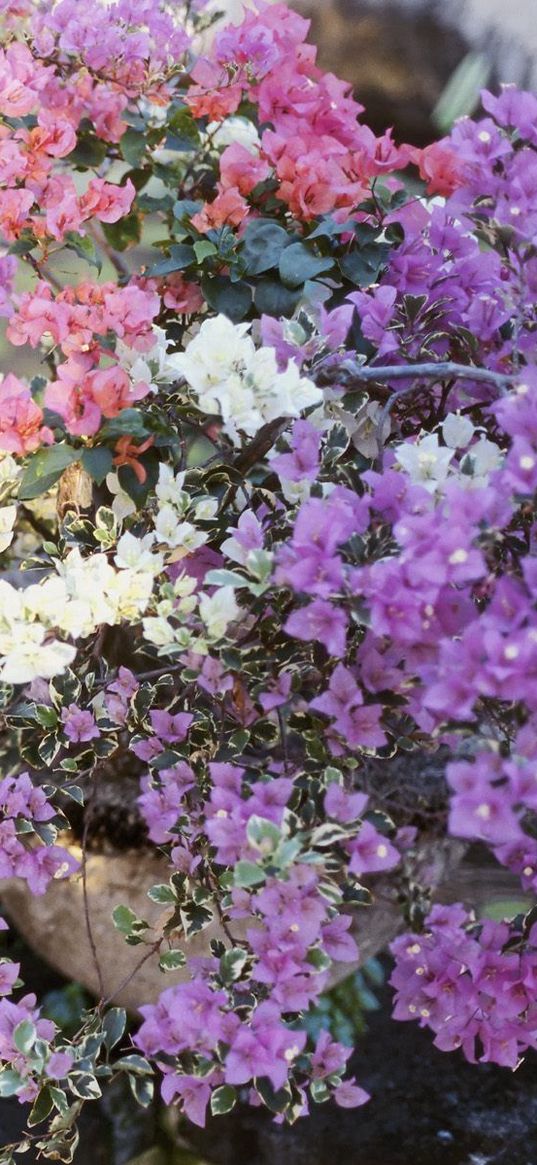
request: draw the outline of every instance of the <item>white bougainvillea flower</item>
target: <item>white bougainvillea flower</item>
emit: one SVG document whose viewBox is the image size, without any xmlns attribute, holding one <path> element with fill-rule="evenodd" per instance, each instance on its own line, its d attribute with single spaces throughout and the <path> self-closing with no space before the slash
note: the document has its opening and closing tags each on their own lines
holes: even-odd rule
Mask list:
<svg viewBox="0 0 537 1165">
<path fill-rule="evenodd" d="M 46 628 L 39 624 L 19 624 L 12 638 L 11 650 L 5 653 L 5 657 L 0 663 L 0 680 L 4 683 L 21 684 L 30 682 L 35 679 L 50 679 L 62 673 L 73 661 L 76 655 L 76 647 L 54 639 L 45 643 Z"/>
<path fill-rule="evenodd" d="M 224 430 L 234 443 L 240 443 L 241 433 L 252 438 L 266 423 L 281 417 L 298 418 L 304 410 L 321 403 L 324 393 L 310 380 L 302 376 L 298 365 L 291 359 L 283 372 L 279 372 L 275 349 L 268 347 L 256 348 L 249 333 L 250 324 L 232 324 L 225 316 L 217 316 L 204 322 L 184 353 L 172 357 L 179 375 L 184 378 L 196 397 L 198 406 L 204 413 L 222 416 Z"/>
<path fill-rule="evenodd" d="M 470 420 L 459 413 L 449 413 L 443 422 L 442 427 L 442 433 L 445 444 L 452 449 L 463 449 L 467 447 L 473 437 L 475 430 L 474 426 Z"/>
<path fill-rule="evenodd" d="M 106 478 L 106 485 L 109 491 L 113 496 L 113 500 L 111 506 L 113 512 L 118 521 L 121 522 L 127 517 L 136 512 L 137 508 L 135 503 L 121 486 L 118 473 L 109 473 Z"/>
<path fill-rule="evenodd" d="M 0 508 L 0 553 L 4 552 L 12 543 L 14 535 L 14 526 L 17 514 L 17 505 L 7 505 Z"/>
<path fill-rule="evenodd" d="M 409 476 L 413 484 L 420 485 L 430 492 L 435 492 L 445 481 L 448 475 L 450 464 L 454 455 L 454 450 L 439 445 L 439 440 L 437 434 L 427 434 L 414 443 L 406 442 L 397 446 L 394 451 L 397 463 Z"/>
<path fill-rule="evenodd" d="M 201 594 L 200 599 L 199 612 L 209 638 L 215 640 L 222 638 L 225 634 L 228 626 L 240 616 L 240 608 L 236 601 L 233 587 L 225 586 L 215 591 L 212 595 Z"/>
</svg>

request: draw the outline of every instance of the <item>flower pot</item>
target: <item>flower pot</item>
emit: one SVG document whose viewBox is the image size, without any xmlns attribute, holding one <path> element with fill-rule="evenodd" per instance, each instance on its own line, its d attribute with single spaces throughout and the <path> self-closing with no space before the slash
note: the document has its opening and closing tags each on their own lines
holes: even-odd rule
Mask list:
<svg viewBox="0 0 537 1165">
<path fill-rule="evenodd" d="M 143 938 L 150 945 L 159 935 L 168 911 L 147 898 L 147 889 L 156 883 L 167 882 L 170 868 L 161 858 L 145 850 L 127 852 L 89 853 L 86 860 L 87 916 L 81 873 L 67 880 L 52 881 L 46 893 L 38 897 L 31 894 L 22 879 L 11 879 L 0 882 L 2 908 L 32 949 L 66 977 L 79 982 L 96 996 L 100 994 L 96 958 L 100 967 L 105 996 L 135 1012 L 144 1003 L 154 1002 L 165 987 L 188 978 L 187 968 L 165 973 L 160 970 L 158 952 L 153 952 L 139 965 L 148 951 L 145 945 L 129 946 L 113 925 L 112 912 L 117 905 L 125 904 L 150 924 Z M 360 948 L 360 962 L 364 962 L 386 946 L 405 924 L 392 879 L 377 878 L 372 881 L 374 905 L 355 909 L 353 931 Z M 421 843 L 416 866 L 416 876 L 422 878 L 425 884 L 446 889 L 464 854 L 464 848 L 459 842 L 435 840 Z M 208 955 L 210 939 L 225 939 L 220 922 L 216 919 L 206 930 L 179 944 L 187 955 Z M 331 971 L 332 985 L 356 968 L 346 963 L 334 965 Z M 249 919 L 232 925 L 233 935 L 240 939 L 252 924 Z M 88 932 L 88 917 L 96 955 L 95 960 Z M 72 852 L 81 860 L 81 850 L 73 845 Z"/>
</svg>

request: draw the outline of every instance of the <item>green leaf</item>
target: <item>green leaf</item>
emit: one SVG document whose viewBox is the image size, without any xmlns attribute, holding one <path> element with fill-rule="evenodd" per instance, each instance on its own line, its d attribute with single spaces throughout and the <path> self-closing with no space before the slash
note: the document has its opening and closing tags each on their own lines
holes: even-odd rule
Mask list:
<svg viewBox="0 0 537 1165">
<path fill-rule="evenodd" d="M 126 1012 L 123 1008 L 113 1008 L 106 1012 L 103 1020 L 104 1042 L 106 1049 L 109 1051 L 117 1044 L 123 1035 L 125 1030 L 127 1017 Z"/>
<path fill-rule="evenodd" d="M 22 476 L 19 488 L 19 500 L 30 500 L 46 492 L 58 481 L 65 469 L 79 458 L 80 453 L 67 445 L 57 444 L 46 448 L 42 448 L 32 455 Z"/>
<path fill-rule="evenodd" d="M 235 867 L 234 874 L 234 883 L 237 887 L 246 888 L 260 884 L 265 881 L 265 872 L 258 866 L 251 862 L 242 860 L 238 862 Z"/>
<path fill-rule="evenodd" d="M 214 243 L 208 240 L 204 239 L 194 243 L 193 248 L 197 262 L 201 265 L 206 258 L 212 257 L 218 253 L 218 250 Z"/>
<path fill-rule="evenodd" d="M 247 826 L 247 838 L 251 845 L 266 855 L 271 854 L 279 844 L 281 840 L 281 830 L 276 824 L 269 820 L 256 815 L 252 815 L 249 820 Z"/>
<path fill-rule="evenodd" d="M 133 128 L 129 128 L 121 138 L 119 144 L 119 148 L 122 156 L 129 166 L 136 168 L 140 167 L 144 158 L 146 151 L 146 137 L 145 132 L 139 132 Z"/>
<path fill-rule="evenodd" d="M 187 199 L 183 199 L 175 202 L 173 209 L 174 217 L 188 225 L 193 216 L 201 210 L 203 205 L 202 201 L 196 201 Z"/>
<path fill-rule="evenodd" d="M 68 232 L 65 236 L 64 242 L 67 247 L 72 250 L 81 258 L 97 269 L 100 274 L 102 267 L 102 260 L 98 250 L 94 241 L 89 235 L 82 236 L 74 232 Z"/>
<path fill-rule="evenodd" d="M 219 587 L 230 586 L 237 588 L 248 586 L 248 580 L 237 572 L 220 568 L 209 571 L 205 576 L 204 581 L 206 585 Z"/>
<path fill-rule="evenodd" d="M 255 286 L 254 299 L 258 312 L 276 317 L 291 315 L 300 299 L 300 292 L 286 287 L 278 279 L 263 279 Z"/>
<path fill-rule="evenodd" d="M 106 157 L 107 149 L 106 143 L 92 134 L 85 133 L 79 136 L 77 144 L 74 150 L 69 154 L 69 163 L 78 169 L 96 168 L 100 166 Z"/>
<path fill-rule="evenodd" d="M 180 150 L 190 150 L 200 142 L 200 129 L 189 108 L 185 105 L 178 105 L 174 102 L 171 107 L 168 119 L 168 125 L 170 132 L 166 141 L 166 148 Z"/>
<path fill-rule="evenodd" d="M 331 966 L 332 962 L 331 958 L 324 951 L 317 947 L 318 948 L 312 948 L 308 953 L 307 962 L 315 968 L 319 972 L 325 971 Z"/>
<path fill-rule="evenodd" d="M 307 280 L 311 280 L 320 274 L 328 271 L 334 266 L 332 257 L 317 256 L 302 241 L 290 245 L 282 252 L 279 262 L 279 271 L 282 280 L 287 287 L 294 288 L 302 285 Z"/>
<path fill-rule="evenodd" d="M 177 271 L 183 270 L 194 262 L 196 257 L 194 247 L 191 245 L 183 243 L 173 244 L 170 248 L 170 253 L 168 258 L 164 258 L 151 267 L 148 273 L 149 277 L 162 277 Z"/>
<path fill-rule="evenodd" d="M 146 1078 L 142 1078 L 135 1076 L 129 1075 L 129 1085 L 134 1096 L 138 1104 L 145 1108 L 149 1107 L 152 1102 L 154 1093 L 154 1085 L 153 1081 Z"/>
<path fill-rule="evenodd" d="M 138 1075 L 153 1075 L 153 1070 L 149 1062 L 143 1057 L 137 1054 L 133 1053 L 120 1058 L 114 1065 L 115 1069 Z"/>
<path fill-rule="evenodd" d="M 252 291 L 249 285 L 242 281 L 232 283 L 230 279 L 224 276 L 216 276 L 212 278 L 204 276 L 201 282 L 201 290 L 210 307 L 216 312 L 226 315 L 232 322 L 237 323 L 244 319 L 252 304 Z"/>
<path fill-rule="evenodd" d="M 21 1086 L 23 1082 L 18 1073 L 12 1070 L 6 1069 L 0 1072 L 0 1097 L 4 1098 L 15 1095 L 18 1090 Z"/>
<path fill-rule="evenodd" d="M 183 952 L 177 949 L 173 949 L 163 953 L 159 960 L 159 968 L 164 972 L 175 970 L 184 966 L 186 962 L 186 958 Z"/>
<path fill-rule="evenodd" d="M 84 468 L 91 477 L 97 484 L 101 484 L 113 467 L 113 454 L 111 450 L 104 446 L 95 446 L 84 450 L 81 457 L 81 461 Z"/>
<path fill-rule="evenodd" d="M 32 1127 L 40 1123 L 47 1118 L 53 1107 L 53 1099 L 52 1099 L 49 1086 L 45 1085 L 40 1091 L 34 1103 L 27 1120 L 28 1127 Z"/>
<path fill-rule="evenodd" d="M 282 252 L 289 244 L 289 234 L 284 228 L 269 220 L 257 220 L 250 223 L 245 230 L 240 251 L 248 275 L 259 275 L 277 266 Z"/>
<path fill-rule="evenodd" d="M 151 887 L 147 892 L 147 897 L 154 902 L 162 904 L 166 904 L 175 903 L 177 900 L 175 893 L 169 884 L 158 884 Z"/>
<path fill-rule="evenodd" d="M 37 1038 L 37 1031 L 33 1022 L 29 1019 L 24 1019 L 16 1026 L 13 1032 L 13 1042 L 18 1050 L 25 1055 L 30 1052 Z"/>
<path fill-rule="evenodd" d="M 113 911 L 112 916 L 115 927 L 123 934 L 127 936 L 138 933 L 147 928 L 148 924 L 139 918 L 132 909 L 120 903 Z"/>
<path fill-rule="evenodd" d="M 248 957 L 247 952 L 240 948 L 235 948 L 226 951 L 220 960 L 220 973 L 224 982 L 228 985 L 236 981 L 240 978 L 246 964 Z"/>
<path fill-rule="evenodd" d="M 479 104 L 479 93 L 487 84 L 491 69 L 491 64 L 486 53 L 471 52 L 465 55 L 451 75 L 432 112 L 431 119 L 441 134 L 447 134 L 457 119 L 465 116 L 471 116 Z"/>
<path fill-rule="evenodd" d="M 103 426 L 100 432 L 100 437 L 113 439 L 124 435 L 128 435 L 136 438 L 147 436 L 149 430 L 145 426 L 143 417 L 139 409 L 129 408 L 122 410 L 118 416 L 111 419 Z"/>
<path fill-rule="evenodd" d="M 119 251 L 123 251 L 129 246 L 139 242 L 141 237 L 141 221 L 140 217 L 136 211 L 132 211 L 115 223 L 102 223 L 103 231 L 107 240 L 113 248 Z"/>
<path fill-rule="evenodd" d="M 36 705 L 35 710 L 35 718 L 41 727 L 53 729 L 58 725 L 58 715 L 54 708 L 47 705 Z"/>
<path fill-rule="evenodd" d="M 237 1094 L 235 1088 L 230 1085 L 222 1085 L 214 1090 L 211 1097 L 211 1112 L 213 1116 L 223 1115 L 230 1112 L 235 1106 L 237 1099 Z"/>
</svg>

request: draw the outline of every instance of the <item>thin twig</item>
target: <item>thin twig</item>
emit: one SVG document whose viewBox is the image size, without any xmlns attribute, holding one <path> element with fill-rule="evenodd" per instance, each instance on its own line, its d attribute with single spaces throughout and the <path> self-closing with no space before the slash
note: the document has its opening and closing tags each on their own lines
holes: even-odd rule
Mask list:
<svg viewBox="0 0 537 1165">
<path fill-rule="evenodd" d="M 110 1004 L 128 986 L 144 964 L 158 951 L 165 938 L 161 937 L 152 944 L 134 968 L 119 984 L 107 997 L 101 999 L 99 1003 L 100 1010 Z"/>
<path fill-rule="evenodd" d="M 39 279 L 46 280 L 55 290 L 60 292 L 64 290 L 63 284 L 43 263 L 41 264 L 30 253 L 22 257 L 33 269 Z"/>
</svg>

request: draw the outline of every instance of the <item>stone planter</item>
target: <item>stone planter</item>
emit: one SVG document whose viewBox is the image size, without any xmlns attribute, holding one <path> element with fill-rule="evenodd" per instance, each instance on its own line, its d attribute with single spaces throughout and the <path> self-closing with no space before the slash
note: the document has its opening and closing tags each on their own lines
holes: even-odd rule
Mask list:
<svg viewBox="0 0 537 1165">
<path fill-rule="evenodd" d="M 136 970 L 144 954 L 144 945 L 129 946 L 113 925 L 111 916 L 115 905 L 126 904 L 151 925 L 146 933 L 148 945 L 158 935 L 167 911 L 147 898 L 147 889 L 153 884 L 168 881 L 169 865 L 146 851 L 131 851 L 127 853 L 89 853 L 86 864 L 87 899 L 92 932 L 106 996 L 135 1012 L 143 1003 L 154 1002 L 163 989 L 188 977 L 186 968 L 163 974 L 158 967 L 158 954 L 154 953 Z M 44 896 L 32 896 L 21 879 L 0 881 L 1 907 L 32 949 L 66 977 L 77 981 L 95 995 L 99 993 L 97 972 L 90 944 L 85 913 L 82 877 L 78 875 L 67 881 L 53 881 Z M 362 962 L 384 948 L 404 925 L 396 890 L 388 879 L 378 878 L 372 882 L 374 905 L 356 910 L 353 932 L 358 942 Z M 463 857 L 464 847 L 457 842 L 436 840 L 422 845 L 416 873 L 428 884 L 447 889 Z M 188 955 L 207 955 L 211 938 L 224 938 L 220 923 L 216 920 L 208 928 L 181 946 Z M 333 966 L 332 983 L 345 977 L 354 968 L 347 963 Z M 233 934 L 240 939 L 251 922 L 242 920 L 241 925 L 233 924 Z M 73 846 L 73 852 L 80 858 L 80 850 Z"/>
</svg>

